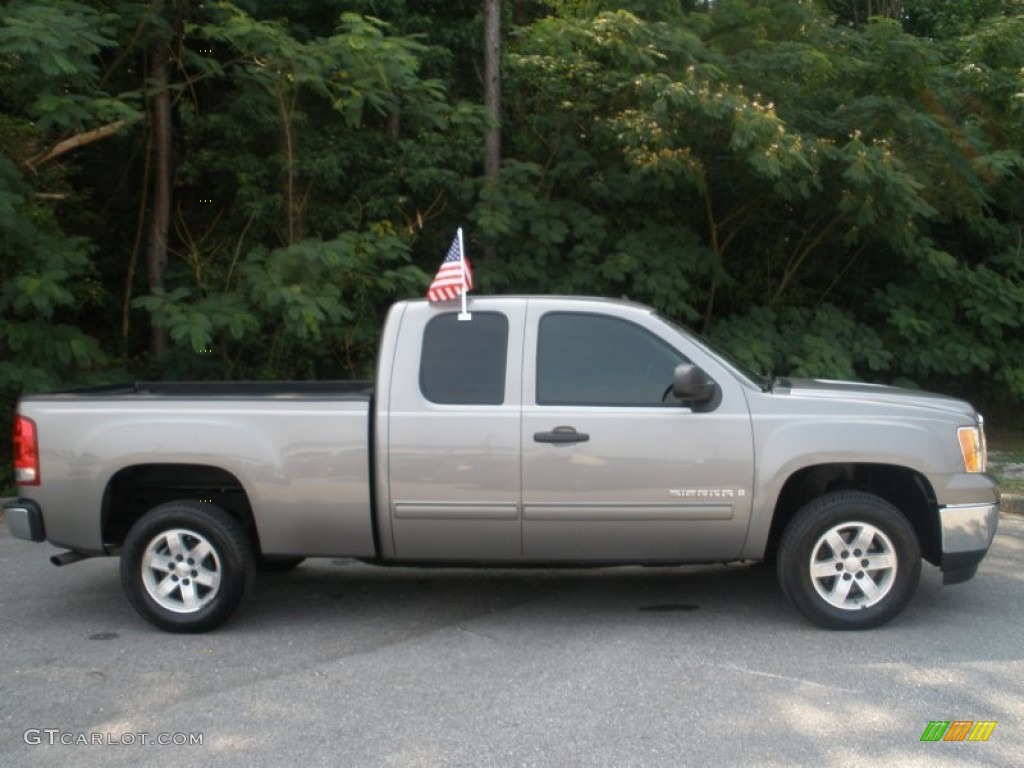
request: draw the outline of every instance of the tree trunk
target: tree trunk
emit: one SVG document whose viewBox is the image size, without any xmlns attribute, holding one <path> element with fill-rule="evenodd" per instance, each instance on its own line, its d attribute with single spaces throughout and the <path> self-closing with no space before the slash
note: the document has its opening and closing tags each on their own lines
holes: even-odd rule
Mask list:
<svg viewBox="0 0 1024 768">
<path fill-rule="evenodd" d="M 486 0 L 484 20 L 485 48 L 484 75 L 484 104 L 494 121 L 485 138 L 485 174 L 489 181 L 497 181 L 501 160 L 501 75 L 500 66 L 501 44 L 501 0 Z"/>
<path fill-rule="evenodd" d="M 171 123 L 168 66 L 169 51 L 167 45 L 161 42 L 156 44 L 152 52 L 151 67 L 155 89 L 149 97 L 150 106 L 149 110 L 154 151 L 152 208 L 148 238 L 147 259 L 149 292 L 163 291 L 164 286 L 164 274 L 168 259 L 168 241 L 171 205 Z M 166 330 L 151 324 L 151 353 L 157 360 L 166 352 L 167 338 Z"/>
<path fill-rule="evenodd" d="M 484 63 L 484 102 L 493 122 L 485 137 L 485 175 L 488 184 L 497 185 L 501 162 L 501 101 L 502 97 L 501 84 L 501 0 L 485 0 L 484 25 L 485 58 Z M 487 245 L 485 249 L 485 258 L 492 259 L 498 257 L 495 245 Z"/>
</svg>

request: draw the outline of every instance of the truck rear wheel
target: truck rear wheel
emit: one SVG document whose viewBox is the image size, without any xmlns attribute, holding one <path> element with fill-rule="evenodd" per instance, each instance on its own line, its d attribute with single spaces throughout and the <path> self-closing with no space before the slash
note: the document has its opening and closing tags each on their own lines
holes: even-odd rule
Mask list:
<svg viewBox="0 0 1024 768">
<path fill-rule="evenodd" d="M 217 627 L 231 616 L 247 595 L 255 576 L 255 560 L 250 542 L 237 521 L 216 505 L 189 500 L 179 500 L 157 506 L 138 520 L 127 535 L 121 555 L 120 570 L 122 584 L 130 603 L 143 618 L 162 629 L 174 632 L 203 632 Z"/>
<path fill-rule="evenodd" d="M 823 496 L 809 503 L 798 512 L 785 531 L 777 553 L 777 573 L 781 588 L 788 601 L 813 622 L 830 629 L 869 629 L 888 622 L 903 610 L 915 593 L 921 574 L 921 550 L 915 531 L 902 513 L 890 503 L 872 494 L 854 491 L 842 491 Z"/>
</svg>

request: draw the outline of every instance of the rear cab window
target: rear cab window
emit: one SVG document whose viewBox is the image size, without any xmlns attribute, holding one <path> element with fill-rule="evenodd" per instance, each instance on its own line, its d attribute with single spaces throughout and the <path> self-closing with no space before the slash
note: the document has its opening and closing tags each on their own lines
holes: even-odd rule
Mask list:
<svg viewBox="0 0 1024 768">
<path fill-rule="evenodd" d="M 504 403 L 509 329 L 509 322 L 504 314 L 493 312 L 473 312 L 471 321 L 460 321 L 456 312 L 436 316 L 428 321 L 424 329 L 420 361 L 419 384 L 421 393 L 428 402 L 445 405 L 500 405 Z"/>
</svg>

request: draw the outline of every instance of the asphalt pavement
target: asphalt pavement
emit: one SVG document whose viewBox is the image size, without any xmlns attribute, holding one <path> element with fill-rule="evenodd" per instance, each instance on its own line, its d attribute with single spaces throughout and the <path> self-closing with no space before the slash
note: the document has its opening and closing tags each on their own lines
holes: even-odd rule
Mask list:
<svg viewBox="0 0 1024 768">
<path fill-rule="evenodd" d="M 770 568 L 754 566 L 519 571 L 383 569 L 344 560 L 310 561 L 292 573 L 265 577 L 249 604 L 220 631 L 200 636 L 175 636 L 154 630 L 134 614 L 121 593 L 115 559 L 92 560 L 57 569 L 49 564 L 50 546 L 15 541 L 0 524 L 0 765 L 351 766 L 758 766 L 1020 766 L 1024 752 L 1024 518 L 1004 516 L 993 549 L 972 582 L 943 588 L 938 571 L 927 565 L 918 595 L 906 611 L 886 628 L 860 633 L 831 633 L 808 624 L 784 603 Z M 996 722 L 986 742 L 920 741 L 932 721 Z"/>
</svg>

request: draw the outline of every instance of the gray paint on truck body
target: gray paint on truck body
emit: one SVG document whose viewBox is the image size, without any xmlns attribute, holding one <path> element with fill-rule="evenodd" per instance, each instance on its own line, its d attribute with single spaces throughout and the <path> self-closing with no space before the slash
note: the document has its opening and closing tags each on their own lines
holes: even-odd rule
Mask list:
<svg viewBox="0 0 1024 768">
<path fill-rule="evenodd" d="M 374 396 L 327 383 L 310 393 L 288 385 L 250 393 L 198 386 L 193 393 L 82 392 L 24 397 L 18 411 L 37 423 L 42 484 L 20 488 L 22 498 L 41 510 L 46 538 L 56 545 L 91 554 L 103 553 L 102 514 L 111 481 L 122 470 L 149 464 L 211 466 L 233 475 L 246 495 L 261 547 L 266 555 L 353 556 L 378 561 L 499 563 L 706 562 L 763 558 L 780 492 L 793 473 L 822 464 L 881 464 L 911 470 L 926 483 L 946 553 L 987 549 L 995 530 L 1000 491 L 989 475 L 965 471 L 956 429 L 981 425 L 971 405 L 949 397 L 867 384 L 791 380 L 766 390 L 701 341 L 639 305 L 618 301 L 561 297 L 486 297 L 470 299 L 469 311 L 505 314 L 509 331 L 503 402 L 497 405 L 443 405 L 427 401 L 419 387 L 421 341 L 427 322 L 453 308 L 422 301 L 399 302 L 391 309 L 382 335 Z M 539 319 L 552 312 L 601 314 L 639 326 L 703 369 L 717 385 L 716 407 L 703 411 L 678 403 L 645 407 L 537 404 L 536 392 Z M 563 445 L 536 441 L 535 435 L 565 428 L 586 434 L 587 440 Z"/>
</svg>

